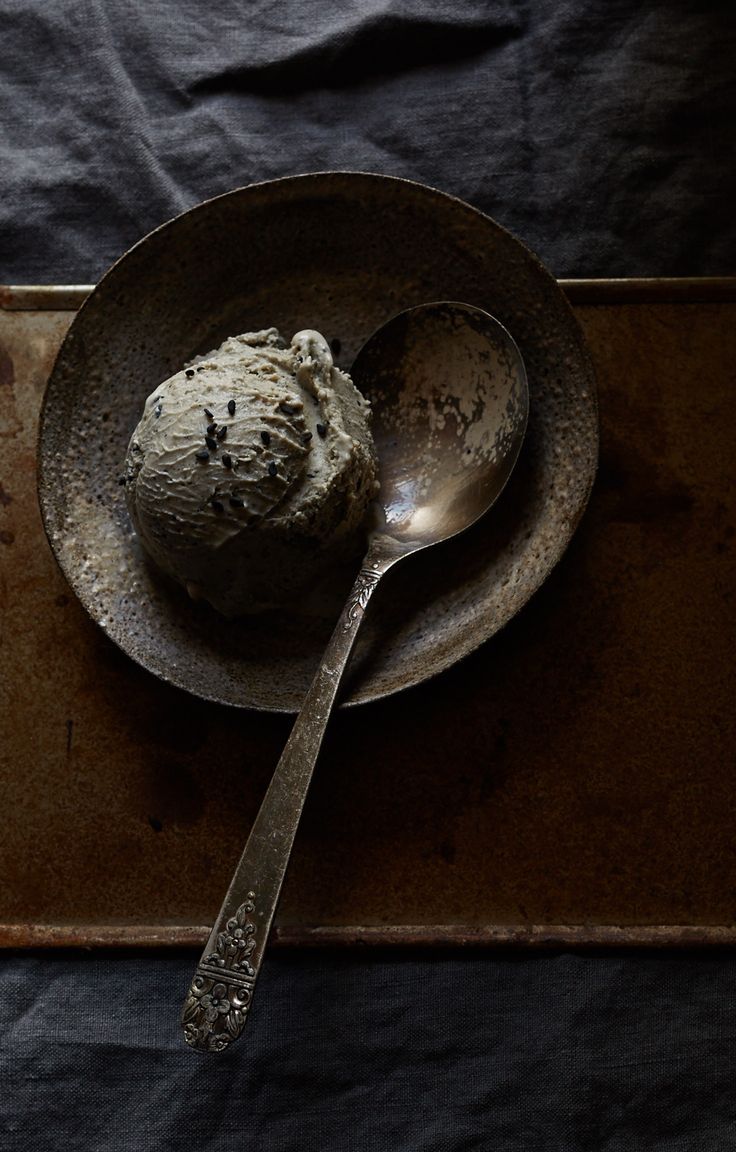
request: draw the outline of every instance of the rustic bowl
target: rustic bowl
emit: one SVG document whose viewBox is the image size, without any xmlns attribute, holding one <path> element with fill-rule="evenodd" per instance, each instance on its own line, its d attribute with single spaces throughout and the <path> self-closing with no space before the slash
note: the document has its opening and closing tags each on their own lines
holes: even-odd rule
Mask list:
<svg viewBox="0 0 736 1152">
<path fill-rule="evenodd" d="M 533 254 L 493 220 L 459 200 L 414 182 L 385 176 L 339 172 L 297 176 L 241 188 L 199 205 L 152 232 L 116 262 L 80 309 L 60 350 L 44 398 L 39 441 L 39 495 L 46 532 L 59 565 L 85 609 L 115 643 L 156 676 L 202 697 L 237 706 L 285 712 L 297 711 L 331 630 L 330 614 L 305 618 L 283 610 L 229 623 L 151 569 L 131 531 L 119 478 L 129 438 L 147 394 L 188 359 L 235 333 L 276 325 L 287 337 L 303 327 L 316 328 L 335 344 L 337 362 L 347 369 L 366 338 L 396 312 L 442 298 L 467 302 L 494 314 L 511 332 L 525 359 L 530 389 L 530 418 L 526 441 L 515 473 L 493 512 L 462 536 L 400 567 L 385 583 L 365 623 L 343 702 L 358 704 L 391 694 L 437 674 L 487 640 L 519 611 L 559 560 L 586 505 L 597 462 L 597 409 L 592 365 L 579 328 L 561 289 Z M 341 589 L 348 590 L 353 576 L 348 571 L 336 581 L 335 615 Z"/>
</svg>

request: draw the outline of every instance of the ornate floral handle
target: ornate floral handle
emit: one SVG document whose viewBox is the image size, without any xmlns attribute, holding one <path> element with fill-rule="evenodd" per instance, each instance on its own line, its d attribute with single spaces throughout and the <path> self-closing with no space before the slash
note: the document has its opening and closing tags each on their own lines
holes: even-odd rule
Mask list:
<svg viewBox="0 0 736 1152">
<path fill-rule="evenodd" d="M 383 554 L 375 547 L 370 550 L 337 624 L 266 793 L 217 920 L 198 965 L 186 999 L 181 1019 L 186 1042 L 198 1051 L 220 1052 L 240 1036 L 245 1024 L 261 962 L 317 756 L 344 671 L 347 666 L 366 607 L 381 578 L 400 556 Z"/>
</svg>

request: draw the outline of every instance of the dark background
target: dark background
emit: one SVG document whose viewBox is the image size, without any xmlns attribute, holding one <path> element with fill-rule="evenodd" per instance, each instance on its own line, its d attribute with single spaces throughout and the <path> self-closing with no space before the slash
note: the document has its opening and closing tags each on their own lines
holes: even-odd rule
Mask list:
<svg viewBox="0 0 736 1152">
<path fill-rule="evenodd" d="M 153 227 L 204 198 L 256 180 L 306 171 L 356 169 L 407 176 L 463 197 L 520 236 L 558 277 L 731 275 L 736 254 L 734 154 L 736 36 L 732 3 L 516 0 L 368 0 L 333 5 L 312 0 L 240 3 L 38 0 L 0 0 L 0 279 L 6 283 L 93 283 L 114 259 Z M 176 1019 L 195 956 L 6 956 L 0 969 L 0 1148 L 135 1150 L 325 1149 L 522 1150 L 736 1149 L 736 961 L 725 954 L 574 955 L 329 952 L 275 953 L 265 969 L 246 1037 L 228 1053 L 208 1061 L 183 1048 Z"/>
</svg>

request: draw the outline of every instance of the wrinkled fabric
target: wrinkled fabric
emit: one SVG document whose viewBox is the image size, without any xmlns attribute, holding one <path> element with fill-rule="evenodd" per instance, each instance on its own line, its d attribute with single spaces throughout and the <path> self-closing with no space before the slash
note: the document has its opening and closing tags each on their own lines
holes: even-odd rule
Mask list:
<svg viewBox="0 0 736 1152">
<path fill-rule="evenodd" d="M 466 1152 L 477 1149 L 498 1152 L 627 1152 L 642 1148 L 679 1152 L 732 1148 L 736 1121 L 736 1004 L 733 963 L 707 957 L 631 957 L 398 955 L 308 952 L 273 955 L 263 970 L 247 1032 L 231 1050 L 215 1057 L 198 1055 L 184 1047 L 176 1021 L 195 957 L 188 955 L 139 958 L 14 958 L 4 964 L 0 1013 L 2 1048 L 0 1127 L 2 1149 L 93 1149 L 97 1152 L 248 1152 L 340 1149 L 345 1152 Z"/>
<path fill-rule="evenodd" d="M 409 177 L 454 193 L 487 212 L 529 244 L 558 276 L 730 274 L 735 265 L 733 79 L 735 9 L 731 4 L 665 0 L 638 5 L 632 0 L 433 0 L 354 0 L 338 5 L 312 0 L 221 0 L 209 7 L 201 0 L 34 0 L 0 0 L 0 135 L 2 275 L 6 281 L 94 282 L 124 250 L 157 225 L 203 199 L 253 181 L 319 169 L 357 169 Z"/>
<path fill-rule="evenodd" d="M 301 0 L 204 3 L 200 0 L 0 0 L 0 278 L 4 282 L 90 283 L 147 231 L 198 201 L 240 185 L 296 172 L 349 168 L 407 176 L 458 195 L 487 212 L 529 244 L 558 276 L 732 275 L 736 256 L 734 217 L 734 7 L 697 0 L 464 0 L 348 0 L 340 5 Z M 736 963 L 729 955 L 537 955 L 309 951 L 273 954 L 265 967 L 247 1034 L 230 1052 L 208 1060 L 184 1048 L 176 1021 L 196 958 L 193 954 L 6 956 L 0 960 L 0 1149 L 223 1152 L 544 1150 L 548 1152 L 727 1149 L 736 1141 Z"/>
</svg>

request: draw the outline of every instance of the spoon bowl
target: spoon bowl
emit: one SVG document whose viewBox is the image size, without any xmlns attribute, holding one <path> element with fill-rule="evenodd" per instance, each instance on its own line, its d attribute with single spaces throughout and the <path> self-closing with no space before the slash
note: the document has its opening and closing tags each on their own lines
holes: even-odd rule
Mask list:
<svg viewBox="0 0 736 1152">
<path fill-rule="evenodd" d="M 405 310 L 379 329 L 364 345 L 350 370 L 356 385 L 371 401 L 381 486 L 379 531 L 414 550 L 448 539 L 471 525 L 485 513 L 501 492 L 516 463 L 527 425 L 529 396 L 525 367 L 519 350 L 505 327 L 483 310 L 458 302 L 437 302 Z"/>
<path fill-rule="evenodd" d="M 353 378 L 373 399 L 381 484 L 380 515 L 369 537 L 366 556 L 279 761 L 187 994 L 182 1014 L 185 1042 L 200 1052 L 220 1052 L 243 1032 L 305 800 L 324 734 L 369 601 L 384 574 L 405 557 L 446 540 L 472 525 L 496 500 L 516 462 L 526 426 L 528 410 L 528 386 L 522 358 L 508 332 L 488 314 L 462 303 L 441 302 L 409 309 L 377 331 L 356 359 Z"/>
</svg>

